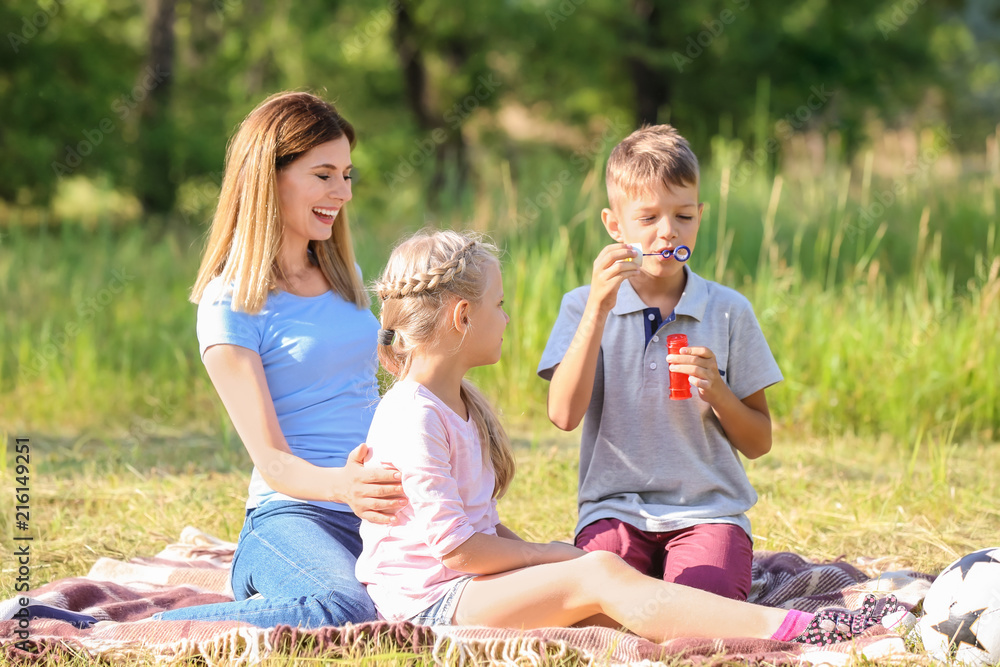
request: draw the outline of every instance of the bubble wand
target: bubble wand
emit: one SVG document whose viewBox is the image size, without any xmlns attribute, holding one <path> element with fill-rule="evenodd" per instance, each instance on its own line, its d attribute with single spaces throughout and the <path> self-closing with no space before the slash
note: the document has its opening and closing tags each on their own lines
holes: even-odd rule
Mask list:
<svg viewBox="0 0 1000 667">
<path fill-rule="evenodd" d="M 686 262 L 691 256 L 691 251 L 687 246 L 681 245 L 674 248 L 666 248 L 657 253 L 643 253 L 643 256 L 649 256 L 658 255 L 666 259 L 668 259 L 673 256 L 677 261 Z"/>
<path fill-rule="evenodd" d="M 685 262 L 690 259 L 692 253 L 689 247 L 684 245 L 677 246 L 676 248 L 664 248 L 662 251 L 654 253 L 643 253 L 642 243 L 629 244 L 634 248 L 640 256 L 660 256 L 665 259 L 672 257 L 678 261 Z M 632 261 L 630 259 L 624 261 Z"/>
<path fill-rule="evenodd" d="M 670 400 L 682 400 L 692 398 L 689 376 L 683 373 L 669 372 L 670 384 Z M 672 248 L 664 248 L 661 252 L 651 253 L 643 253 L 642 243 L 629 244 L 639 256 L 652 256 L 657 255 L 667 259 L 674 257 L 677 261 L 686 262 L 692 254 L 688 246 L 682 245 Z M 688 345 L 688 340 L 686 334 L 672 334 L 667 336 L 667 342 L 668 354 L 678 355 L 682 349 Z M 620 261 L 632 262 L 631 258 Z"/>
</svg>

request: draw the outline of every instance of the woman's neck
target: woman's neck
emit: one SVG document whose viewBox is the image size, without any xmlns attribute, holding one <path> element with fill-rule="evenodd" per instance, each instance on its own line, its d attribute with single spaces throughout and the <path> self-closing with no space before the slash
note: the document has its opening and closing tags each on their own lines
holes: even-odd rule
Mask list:
<svg viewBox="0 0 1000 667">
<path fill-rule="evenodd" d="M 461 384 L 467 370 L 453 354 L 440 349 L 426 352 L 412 358 L 409 370 L 403 379 L 419 383 L 429 390 L 464 420 L 469 420 L 468 410 L 461 396 Z"/>
<path fill-rule="evenodd" d="M 277 258 L 279 273 L 277 277 L 277 287 L 284 291 L 301 296 L 318 296 L 329 290 L 330 286 L 319 267 L 314 264 L 309 256 L 307 243 L 293 247 L 282 247 Z"/>
<path fill-rule="evenodd" d="M 282 244 L 276 259 L 281 274 L 289 278 L 308 275 L 314 267 L 309 257 L 307 243 L 289 243 L 286 239 Z"/>
</svg>

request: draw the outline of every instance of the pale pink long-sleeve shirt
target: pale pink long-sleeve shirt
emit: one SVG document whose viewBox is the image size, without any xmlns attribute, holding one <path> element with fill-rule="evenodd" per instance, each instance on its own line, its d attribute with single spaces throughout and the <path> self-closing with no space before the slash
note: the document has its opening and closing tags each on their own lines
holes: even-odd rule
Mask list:
<svg viewBox="0 0 1000 667">
<path fill-rule="evenodd" d="M 377 525 L 363 520 L 360 531 L 364 546 L 356 567 L 357 578 L 364 583 L 381 616 L 391 621 L 405 620 L 422 611 L 443 597 L 451 581 L 465 574 L 445 566 L 441 559 L 477 533 L 495 535 L 499 519 L 493 494 L 495 475 L 488 456 L 484 456 L 475 423 L 464 420 L 427 389 L 416 382 L 399 381 L 387 392 L 377 408 L 367 439 L 372 455 L 365 465 L 387 464 L 399 469 L 408 504 L 396 514 L 396 523 L 388 525 Z"/>
</svg>

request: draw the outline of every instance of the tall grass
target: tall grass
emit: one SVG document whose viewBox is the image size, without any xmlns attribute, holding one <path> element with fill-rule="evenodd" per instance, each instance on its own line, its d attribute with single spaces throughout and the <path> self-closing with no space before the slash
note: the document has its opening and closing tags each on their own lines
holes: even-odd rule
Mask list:
<svg viewBox="0 0 1000 667">
<path fill-rule="evenodd" d="M 937 155 L 919 184 L 908 172 L 907 140 L 918 157 L 923 138 L 889 137 L 852 165 L 842 164 L 835 144 L 797 138 L 779 174 L 751 160 L 741 145 L 717 139 L 703 172 L 702 194 L 708 206 L 692 265 L 700 274 L 737 288 L 749 297 L 787 380 L 768 391 L 778 430 L 773 453 L 746 466 L 761 499 L 751 514 L 756 549 L 795 551 L 816 559 L 875 556 L 872 572 L 908 567 L 933 573 L 957 556 L 985 546 L 1000 526 L 995 504 L 998 446 L 1000 399 L 995 374 L 999 366 L 1000 286 L 996 208 L 1000 161 L 995 137 L 986 157 Z M 185 300 L 198 264 L 202 231 L 182 224 L 166 232 L 136 220 L 83 219 L 26 211 L 0 212 L 0 432 L 32 438 L 33 588 L 62 577 L 83 575 L 98 557 L 128 558 L 155 554 L 188 524 L 235 541 L 243 512 L 249 457 L 236 437 L 198 359 L 194 330 L 195 308 Z M 577 169 L 543 158 L 481 174 L 495 185 L 437 212 L 421 208 L 419 192 L 407 192 L 382 209 L 365 208 L 365 188 L 359 188 L 354 226 L 361 266 L 369 278 L 378 272 L 394 240 L 424 225 L 478 228 L 489 232 L 506 248 L 504 279 L 512 319 L 501 364 L 475 371 L 478 380 L 504 410 L 518 437 L 519 474 L 500 508 L 504 522 L 529 540 L 567 539 L 575 522 L 576 454 L 573 435 L 557 433 L 544 417 L 546 384 L 533 374 L 564 292 L 588 281 L 593 258 L 608 240 L 600 224 L 602 153 L 590 153 L 594 169 Z M 347 663 L 430 664 L 431 660 L 360 647 L 360 655 L 327 656 Z M 882 193 L 902 182 L 906 185 L 880 215 L 863 218 Z M 12 577 L 0 576 L 0 600 L 15 594 Z M 0 535 L 12 534 L 10 513 L 0 514 Z M 266 664 L 302 664 L 293 655 Z M 9 545 L 1 541 L 0 560 L 8 562 Z M 7 460 L 0 456 L 0 472 L 9 480 Z"/>
<path fill-rule="evenodd" d="M 786 379 L 767 393 L 778 428 L 820 436 L 850 434 L 913 443 L 918 435 L 993 440 L 1000 430 L 1000 392 L 995 373 L 1000 364 L 1000 243 L 997 238 L 996 193 L 1000 183 L 994 136 L 988 156 L 954 156 L 944 148 L 933 152 L 935 137 L 912 137 L 910 152 L 923 171 L 910 168 L 903 139 L 889 136 L 850 166 L 841 162 L 835 142 L 804 138 L 790 148 L 782 173 L 772 174 L 740 145 L 717 138 L 703 171 L 701 193 L 707 209 L 691 266 L 702 275 L 737 288 L 749 297 Z M 219 434 L 232 444 L 232 431 L 198 359 L 194 330 L 195 308 L 185 299 L 198 264 L 202 230 L 182 225 L 168 231 L 106 221 L 86 225 L 77 220 L 11 211 L 0 223 L 0 284 L 5 312 L 0 329 L 0 396 L 4 430 L 21 433 L 91 434 L 141 443 L 156 435 L 197 432 Z M 546 385 L 534 372 L 564 292 L 588 281 L 593 258 L 608 241 L 598 218 L 604 199 L 600 175 L 603 153 L 597 151 L 588 170 L 541 158 L 517 167 L 514 179 L 507 164 L 483 171 L 483 181 L 496 183 L 438 213 L 422 209 L 419 196 L 403 196 L 386 210 L 366 209 L 364 186 L 357 192 L 355 226 L 360 262 L 368 278 L 379 272 L 392 242 L 421 225 L 470 226 L 490 232 L 505 248 L 505 289 L 512 319 L 502 362 L 475 374 L 517 428 L 549 429 L 544 413 Z"/>
</svg>

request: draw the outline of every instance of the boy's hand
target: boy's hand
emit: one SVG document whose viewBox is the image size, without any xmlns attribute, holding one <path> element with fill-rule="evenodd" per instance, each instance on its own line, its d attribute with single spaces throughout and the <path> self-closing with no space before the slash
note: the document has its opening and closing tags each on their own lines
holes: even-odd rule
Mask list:
<svg viewBox="0 0 1000 667">
<path fill-rule="evenodd" d="M 604 312 L 609 312 L 615 305 L 620 284 L 630 275 L 639 271 L 642 262 L 642 258 L 635 249 L 625 243 L 614 243 L 603 248 L 594 263 L 589 300 L 599 305 Z M 634 261 L 622 261 L 630 258 Z"/>
<path fill-rule="evenodd" d="M 689 380 L 692 387 L 697 388 L 700 398 L 714 407 L 716 403 L 728 390 L 728 385 L 722 380 L 714 353 L 707 347 L 688 346 L 680 349 L 680 354 L 668 354 L 666 358 L 670 372 L 683 373 L 690 376 Z"/>
</svg>

